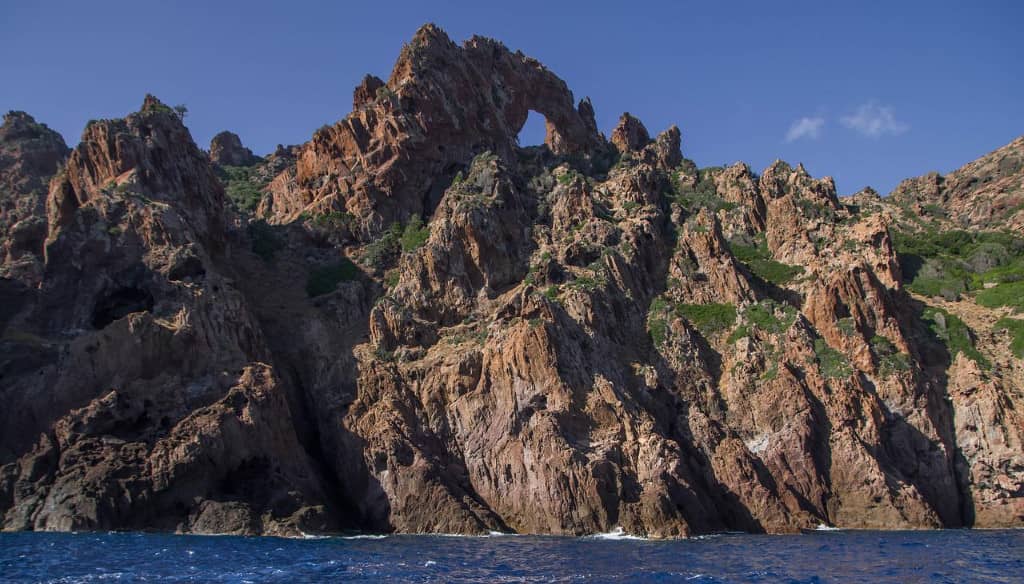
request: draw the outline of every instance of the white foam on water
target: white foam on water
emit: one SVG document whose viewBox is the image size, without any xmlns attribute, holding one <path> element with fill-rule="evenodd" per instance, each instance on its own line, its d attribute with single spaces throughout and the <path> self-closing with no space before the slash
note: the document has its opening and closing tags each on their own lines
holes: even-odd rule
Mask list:
<svg viewBox="0 0 1024 584">
<path fill-rule="evenodd" d="M 635 535 L 625 533 L 622 527 L 616 527 L 609 532 L 587 536 L 596 539 L 615 540 L 646 540 L 647 538 Z"/>
<path fill-rule="evenodd" d="M 356 539 L 384 539 L 388 537 L 388 535 L 380 534 L 358 534 L 360 535 L 346 536 L 342 536 L 341 539 L 355 540 Z"/>
<path fill-rule="evenodd" d="M 816 527 L 816 531 L 839 531 L 842 529 L 835 527 L 829 526 L 824 524 L 820 524 Z"/>
<path fill-rule="evenodd" d="M 437 562 L 432 560 L 429 560 L 425 562 L 424 566 L 427 567 L 433 566 L 437 564 Z"/>
</svg>

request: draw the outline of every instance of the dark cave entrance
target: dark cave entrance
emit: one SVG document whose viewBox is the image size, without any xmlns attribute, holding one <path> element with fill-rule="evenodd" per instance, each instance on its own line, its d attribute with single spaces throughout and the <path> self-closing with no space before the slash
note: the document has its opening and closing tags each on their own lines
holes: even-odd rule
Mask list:
<svg viewBox="0 0 1024 584">
<path fill-rule="evenodd" d="M 151 312 L 154 305 L 154 299 L 151 293 L 147 290 L 135 287 L 124 287 L 118 289 L 99 300 L 94 308 L 92 318 L 92 326 L 98 330 L 104 328 L 116 320 L 135 312 Z"/>
</svg>

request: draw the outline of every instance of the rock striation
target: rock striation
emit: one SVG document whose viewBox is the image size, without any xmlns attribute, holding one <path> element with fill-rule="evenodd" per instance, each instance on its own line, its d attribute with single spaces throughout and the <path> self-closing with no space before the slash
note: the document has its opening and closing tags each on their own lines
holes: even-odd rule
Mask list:
<svg viewBox="0 0 1024 584">
<path fill-rule="evenodd" d="M 43 244 L 46 237 L 45 205 L 48 179 L 58 171 L 69 151 L 62 137 L 24 112 L 11 112 L 6 114 L 0 127 L 0 229 L 5 235 L 0 248 L 0 276 L 18 281 L 28 286 L 38 285 L 42 269 Z"/>
<path fill-rule="evenodd" d="M 639 119 L 624 113 L 608 140 L 597 129 L 590 100 L 576 101 L 564 82 L 536 61 L 480 36 L 457 46 L 436 26 L 426 25 L 403 50 L 387 82 L 368 75 L 353 92 L 353 111 L 303 144 L 256 161 L 233 134 L 221 133 L 204 154 L 173 111 L 152 96 L 124 119 L 91 122 L 72 152 L 21 113 L 4 124 L 4 200 L 22 201 L 3 221 L 39 223 L 37 247 L 22 247 L 10 229 L 3 244 L 35 258 L 0 277 L 0 523 L 6 530 L 161 529 L 185 532 L 295 535 L 343 530 L 422 533 L 510 532 L 579 535 L 614 530 L 652 537 L 678 537 L 723 531 L 793 532 L 823 524 L 854 529 L 1024 526 L 1024 363 L 1012 332 L 1024 324 L 1013 303 L 990 303 L 974 288 L 953 299 L 918 293 L 907 242 L 961 222 L 980 230 L 1003 228 L 973 262 L 1001 277 L 1012 272 L 1024 242 L 1012 213 L 977 211 L 1004 207 L 1024 172 L 1008 162 L 1019 141 L 927 189 L 919 178 L 885 199 L 870 190 L 841 199 L 834 182 L 779 160 L 759 174 L 743 164 L 701 169 L 683 156 L 681 131 L 673 126 L 652 137 Z M 531 109 L 547 119 L 545 145 L 521 149 L 515 140 Z M 971 176 L 994 168 L 1000 187 L 972 188 Z M 948 214 L 930 230 L 916 226 L 931 204 Z M 33 148 L 16 145 L 30 131 Z"/>
</svg>

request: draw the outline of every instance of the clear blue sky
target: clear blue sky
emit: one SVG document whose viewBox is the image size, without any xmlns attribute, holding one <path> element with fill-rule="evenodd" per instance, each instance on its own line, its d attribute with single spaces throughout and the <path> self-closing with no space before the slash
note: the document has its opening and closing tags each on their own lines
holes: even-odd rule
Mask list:
<svg viewBox="0 0 1024 584">
<path fill-rule="evenodd" d="M 24 1 L 4 0 L 0 42 L 0 109 L 24 109 L 60 132 L 74 145 L 89 118 L 119 117 L 138 108 L 146 91 L 171 104 L 186 103 L 191 112 L 186 121 L 200 146 L 219 130 L 232 129 L 257 153 L 267 153 L 278 143 L 302 143 L 321 125 L 339 120 L 351 109 L 351 90 L 368 71 L 386 79 L 400 48 L 423 22 L 435 21 L 458 43 L 475 34 L 491 36 L 542 61 L 568 83 L 577 97 L 592 97 L 601 129 L 608 133 L 623 110 L 638 116 L 654 134 L 675 122 L 683 130 L 683 152 L 702 166 L 747 161 L 758 171 L 777 158 L 804 163 L 814 176 L 834 175 L 843 194 L 869 184 L 885 194 L 902 178 L 933 170 L 948 171 L 1024 133 L 1024 1 L 802 2 L 576 2 L 517 0 L 502 3 L 398 1 L 376 2 Z M 541 141 L 532 125 L 523 140 Z"/>
</svg>

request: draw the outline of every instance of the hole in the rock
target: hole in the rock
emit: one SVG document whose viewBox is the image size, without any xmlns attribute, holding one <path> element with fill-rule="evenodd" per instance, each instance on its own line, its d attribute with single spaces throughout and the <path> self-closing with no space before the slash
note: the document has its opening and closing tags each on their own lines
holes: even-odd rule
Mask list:
<svg viewBox="0 0 1024 584">
<path fill-rule="evenodd" d="M 181 281 L 187 278 L 198 279 L 205 275 L 205 269 L 200 258 L 193 256 L 188 256 L 180 261 L 172 267 L 168 274 L 169 280 Z"/>
<path fill-rule="evenodd" d="M 544 145 L 546 134 L 546 121 L 543 115 L 533 110 L 529 110 L 527 119 L 517 136 L 517 142 L 520 147 L 526 147 Z"/>
<path fill-rule="evenodd" d="M 134 312 L 150 312 L 155 304 L 152 294 L 146 290 L 134 287 L 124 287 L 115 291 L 98 301 L 93 311 L 92 325 L 96 329 L 102 329 L 114 321 Z"/>
</svg>

